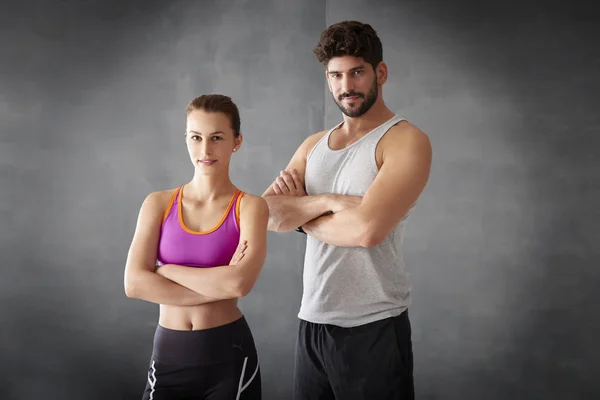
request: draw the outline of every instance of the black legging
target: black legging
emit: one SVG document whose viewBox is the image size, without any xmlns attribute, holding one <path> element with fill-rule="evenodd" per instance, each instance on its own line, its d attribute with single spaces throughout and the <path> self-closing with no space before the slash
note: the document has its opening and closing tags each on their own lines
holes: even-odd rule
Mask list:
<svg viewBox="0 0 600 400">
<path fill-rule="evenodd" d="M 224 326 L 196 331 L 182 331 L 167 329 L 159 325 L 156 330 L 153 351 L 148 372 L 148 379 L 142 400 L 185 399 L 228 399 L 237 400 L 244 399 L 261 400 L 261 376 L 255 344 L 249 327 L 244 317 L 237 320 Z"/>
</svg>

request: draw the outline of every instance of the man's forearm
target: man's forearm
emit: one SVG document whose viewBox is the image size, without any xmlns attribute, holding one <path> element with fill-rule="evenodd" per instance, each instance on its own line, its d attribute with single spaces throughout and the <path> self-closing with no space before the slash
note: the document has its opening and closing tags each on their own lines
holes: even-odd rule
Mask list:
<svg viewBox="0 0 600 400">
<path fill-rule="evenodd" d="M 135 298 L 158 304 L 180 306 L 190 306 L 208 303 L 221 300 L 220 299 L 203 295 L 170 280 L 151 271 L 142 271 L 137 273 L 135 277 L 131 277 L 127 283 L 127 288 L 126 290 L 128 297 Z"/>
<path fill-rule="evenodd" d="M 278 195 L 264 196 L 264 198 L 267 202 L 269 207 L 269 220 L 268 229 L 272 231 L 281 232 L 288 232 L 331 211 L 331 206 L 332 196 L 325 194 L 324 195 L 306 196 L 282 196 Z"/>
<path fill-rule="evenodd" d="M 302 229 L 309 235 L 322 242 L 341 247 L 369 247 L 374 245 L 372 236 L 368 228 L 369 224 L 368 220 L 362 213 L 359 207 L 355 207 L 315 219 L 302 225 Z"/>
</svg>

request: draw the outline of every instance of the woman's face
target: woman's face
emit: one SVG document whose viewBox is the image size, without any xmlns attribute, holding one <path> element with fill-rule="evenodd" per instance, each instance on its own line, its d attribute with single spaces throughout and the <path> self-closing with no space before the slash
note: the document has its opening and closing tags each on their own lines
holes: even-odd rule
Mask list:
<svg viewBox="0 0 600 400">
<path fill-rule="evenodd" d="M 187 118 L 186 135 L 186 145 L 192 162 L 200 174 L 211 175 L 221 172 L 228 169 L 230 160 L 232 153 L 240 147 L 242 140 L 242 135 L 235 137 L 231 124 L 231 120 L 226 114 L 219 112 L 207 112 L 204 110 L 195 110 L 190 112 Z"/>
</svg>

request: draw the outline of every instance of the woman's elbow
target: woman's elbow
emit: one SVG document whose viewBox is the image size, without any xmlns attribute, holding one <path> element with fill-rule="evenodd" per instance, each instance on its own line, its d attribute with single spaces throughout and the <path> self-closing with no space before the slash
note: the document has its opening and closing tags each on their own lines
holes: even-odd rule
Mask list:
<svg viewBox="0 0 600 400">
<path fill-rule="evenodd" d="M 140 298 L 141 294 L 140 289 L 143 285 L 140 284 L 140 274 L 134 273 L 125 273 L 124 286 L 125 293 L 128 298 Z"/>
<path fill-rule="evenodd" d="M 235 286 L 235 292 L 238 297 L 244 297 L 248 295 L 253 289 L 260 273 L 262 266 L 258 267 L 255 265 L 251 266 L 247 264 L 237 275 Z"/>
<path fill-rule="evenodd" d="M 253 288 L 253 286 L 249 285 L 243 285 L 239 287 L 236 292 L 235 295 L 237 298 L 241 298 L 246 296 L 250 293 Z"/>
<path fill-rule="evenodd" d="M 125 293 L 128 298 L 136 298 L 138 297 L 137 290 L 136 286 L 127 280 L 125 280 L 125 286 L 124 284 Z"/>
<path fill-rule="evenodd" d="M 247 296 L 252 290 L 254 288 L 255 282 L 257 280 L 246 277 L 240 277 L 236 283 L 234 290 L 234 292 L 235 296 L 239 298 Z"/>
</svg>

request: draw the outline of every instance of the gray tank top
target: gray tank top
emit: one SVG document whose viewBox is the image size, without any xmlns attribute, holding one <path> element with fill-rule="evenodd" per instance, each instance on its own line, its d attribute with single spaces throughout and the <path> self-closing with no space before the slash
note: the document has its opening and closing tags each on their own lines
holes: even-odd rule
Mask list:
<svg viewBox="0 0 600 400">
<path fill-rule="evenodd" d="M 370 248 L 356 247 L 340 247 L 327 244 L 307 236 L 303 275 L 303 294 L 298 317 L 309 322 L 337 325 L 343 327 L 352 327 L 399 315 L 410 306 L 410 285 L 403 261 L 401 248 L 404 227 L 412 208 L 402 221 L 394 227 L 381 244 Z M 377 144 L 391 127 L 404 119 L 396 114 L 394 117 L 368 133 L 359 140 L 340 150 L 332 150 L 328 145 L 331 132 L 342 124 L 331 129 L 314 147 L 308 155 L 305 176 L 306 191 L 309 196 L 330 193 L 363 196 L 375 178 L 378 172 L 375 153 Z"/>
</svg>

